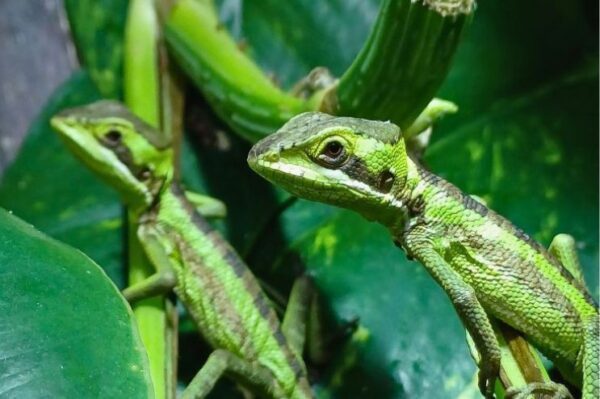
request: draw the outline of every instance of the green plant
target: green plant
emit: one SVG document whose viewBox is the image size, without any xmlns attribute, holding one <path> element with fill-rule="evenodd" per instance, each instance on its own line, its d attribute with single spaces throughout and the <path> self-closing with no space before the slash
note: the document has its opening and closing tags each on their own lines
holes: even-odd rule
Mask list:
<svg viewBox="0 0 600 399">
<path fill-rule="evenodd" d="M 513 0 L 500 3 L 482 2 L 439 95 L 460 105 L 460 112 L 443 120 L 436 128 L 424 158 L 430 168 L 467 191 L 480 197 L 546 245 L 556 232 L 567 232 L 577 237 L 588 282 L 598 282 L 598 230 L 597 39 L 584 2 L 549 4 L 539 1 L 524 3 Z M 189 134 L 183 150 L 182 176 L 188 187 L 221 198 L 228 206 L 229 218 L 218 226 L 262 278 L 282 292 L 289 288 L 293 275 L 306 267 L 314 277 L 335 323 L 360 318 L 360 327 L 348 342 L 342 342 L 330 364 L 320 371 L 318 393 L 340 397 L 440 397 L 477 396 L 476 387 L 471 383 L 474 367 L 464 343 L 464 332 L 447 299 L 421 268 L 407 261 L 391 244 L 381 228 L 343 211 L 299 200 L 286 208 L 288 197 L 261 181 L 248 170 L 245 163 L 248 144 L 231 132 L 195 90 L 189 94 L 187 129 Z M 122 98 L 122 40 L 127 0 L 80 1 L 65 1 L 84 70 L 75 74 L 51 99 L 32 126 L 20 154 L 1 180 L 0 204 L 47 233 L 82 250 L 102 266 L 119 287 L 124 287 L 124 247 L 122 241 L 122 211 L 115 195 L 74 161 L 48 127 L 48 118 L 62 108 L 107 96 Z M 316 65 L 326 65 L 337 77 L 343 74 L 361 47 L 378 8 L 379 1 L 319 1 L 295 0 L 286 2 L 269 1 L 243 2 L 243 7 L 231 9 L 229 1 L 219 2 L 222 18 L 230 30 L 247 41 L 250 54 L 264 70 L 273 72 L 283 87 L 289 87 Z M 192 348 L 182 353 L 181 376 L 189 379 L 204 360 L 205 347 L 183 319 L 181 347 Z M 72 339 L 85 321 L 75 318 L 63 320 L 65 335 Z M 29 382 L 51 388 L 61 379 L 47 378 Z M 17 273 L 20 269 L 0 261 L 1 272 Z M 37 257 L 46 253 L 43 245 L 34 244 L 31 250 Z M 23 311 L 33 304 L 33 297 L 24 292 Z M 9 219 L 1 219 L 0 228 L 12 229 Z M 0 381 L 0 391 L 12 383 L 9 377 Z M 598 285 L 590 287 L 597 298 Z"/>
</svg>

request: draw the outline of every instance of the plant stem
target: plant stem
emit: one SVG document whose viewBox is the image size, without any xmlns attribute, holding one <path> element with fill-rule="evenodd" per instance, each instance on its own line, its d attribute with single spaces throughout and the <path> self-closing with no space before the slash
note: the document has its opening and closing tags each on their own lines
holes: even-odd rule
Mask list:
<svg viewBox="0 0 600 399">
<path fill-rule="evenodd" d="M 175 6 L 166 26 L 166 37 L 172 51 L 182 68 L 201 90 L 213 108 L 232 129 L 250 141 L 255 141 L 276 130 L 294 115 L 311 110 L 320 110 L 334 114 L 394 121 L 404 129 L 408 128 L 430 101 L 444 79 L 473 9 L 473 0 L 385 0 L 381 7 L 378 19 L 364 47 L 338 84 L 317 91 L 308 99 L 299 98 L 278 88 L 238 46 L 236 42 L 220 24 L 212 1 L 181 0 Z"/>
<path fill-rule="evenodd" d="M 158 45 L 159 27 L 153 0 L 131 0 L 129 8 L 125 36 L 124 83 L 124 96 L 125 102 L 132 112 L 151 125 L 160 128 L 160 84 L 158 60 Z"/>
<path fill-rule="evenodd" d="M 125 101 L 131 111 L 148 123 L 167 134 L 172 134 L 172 115 L 169 101 L 165 112 L 164 100 L 165 94 L 168 98 L 171 92 L 170 79 L 162 69 L 166 52 L 162 48 L 159 20 L 154 0 L 131 0 L 126 27 L 124 63 L 124 93 Z M 177 331 L 171 331 L 176 322 L 169 322 L 165 308 L 173 309 L 165 297 L 154 297 L 136 303 L 133 307 L 141 337 L 148 354 L 155 395 L 157 399 L 174 397 L 175 384 L 173 383 L 174 363 L 173 344 L 167 341 L 177 339 Z M 137 238 L 138 215 L 128 211 L 129 285 L 134 284 L 147 278 L 155 272 Z M 169 127 L 166 131 L 161 129 L 166 118 Z"/>
<path fill-rule="evenodd" d="M 231 126 L 233 130 L 250 141 L 255 141 L 273 132 L 296 114 L 310 110 L 309 105 L 304 100 L 286 93 L 276 86 L 250 58 L 239 48 L 237 43 L 220 24 L 212 1 L 181 0 L 174 6 L 165 29 L 165 34 L 171 50 L 181 67 L 201 90 L 217 114 Z"/>
<path fill-rule="evenodd" d="M 152 381 L 156 399 L 165 398 L 167 392 L 166 383 L 168 377 L 165 372 L 167 361 L 166 333 L 167 323 L 165 309 L 165 301 L 163 297 L 153 297 L 134 303 L 132 306 L 142 341 L 148 356 Z M 129 283 L 131 285 L 144 280 L 155 272 L 144 253 L 137 236 L 137 216 L 128 210 L 128 249 Z"/>
<path fill-rule="evenodd" d="M 474 7 L 473 0 L 438 1 L 434 0 L 385 0 L 381 7 L 380 13 L 367 41 L 354 62 L 341 78 L 336 92 L 329 95 L 336 95 L 336 114 L 383 120 L 390 120 L 399 125 L 403 130 L 408 128 L 429 102 L 445 78 L 450 66 L 463 32 L 471 17 Z"/>
<path fill-rule="evenodd" d="M 499 321 L 494 319 L 492 325 L 501 350 L 501 365 L 499 378 L 496 387 L 496 397 L 503 398 L 506 390 L 512 387 L 522 388 L 526 386 L 530 383 L 538 383 L 551 382 L 547 372 L 539 356 L 533 347 L 515 330 L 509 326 Z M 467 332 L 467 339 L 472 356 L 477 364 L 480 362 L 480 356 L 470 335 Z"/>
</svg>

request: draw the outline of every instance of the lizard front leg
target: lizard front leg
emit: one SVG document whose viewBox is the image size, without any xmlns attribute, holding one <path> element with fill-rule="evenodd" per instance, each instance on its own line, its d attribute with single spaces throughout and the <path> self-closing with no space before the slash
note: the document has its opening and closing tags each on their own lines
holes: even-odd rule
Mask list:
<svg viewBox="0 0 600 399">
<path fill-rule="evenodd" d="M 167 293 L 175 287 L 177 283 L 176 274 L 166 251 L 155 232 L 149 226 L 141 225 L 138 230 L 138 234 L 139 240 L 144 249 L 147 256 L 156 269 L 156 273 L 152 274 L 146 279 L 124 289 L 122 293 L 125 298 L 130 302 L 136 301 L 150 297 Z"/>
<path fill-rule="evenodd" d="M 435 280 L 439 283 L 449 297 L 464 325 L 470 334 L 481 357 L 479 364 L 479 389 L 486 398 L 493 398 L 496 379 L 499 373 L 501 355 L 499 346 L 489 319 L 483 307 L 478 300 L 472 287 L 463 281 L 461 277 L 451 266 L 435 249 L 431 240 L 423 229 L 416 227 L 405 235 L 403 243 L 408 255 L 422 263 Z"/>
</svg>

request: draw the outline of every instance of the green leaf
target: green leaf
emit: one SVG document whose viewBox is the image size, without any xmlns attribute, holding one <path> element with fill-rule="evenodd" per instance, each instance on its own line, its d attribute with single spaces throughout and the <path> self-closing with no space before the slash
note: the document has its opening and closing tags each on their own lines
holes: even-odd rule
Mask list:
<svg viewBox="0 0 600 399">
<path fill-rule="evenodd" d="M 109 98 L 122 98 L 122 82 L 123 66 L 122 62 L 124 29 L 127 12 L 128 0 L 64 0 L 65 8 L 67 12 L 70 27 L 77 50 L 80 63 L 87 69 L 102 95 Z"/>
<path fill-rule="evenodd" d="M 479 3 L 471 27 L 466 35 L 466 39 L 459 48 L 453 67 L 438 96 L 451 100 L 459 105 L 460 112 L 448 120 L 442 128 L 444 132 L 478 117 L 500 102 L 526 94 L 561 78 L 570 71 L 578 67 L 584 62 L 597 60 L 598 38 L 598 22 L 591 16 L 597 14 L 591 1 L 551 2 L 536 0 L 525 2 L 514 0 L 506 0 L 501 2 Z"/>
<path fill-rule="evenodd" d="M 446 119 L 434 130 L 434 142 L 425 154 L 431 169 L 470 193 L 483 196 L 494 208 L 546 245 L 554 233 L 567 232 L 577 237 L 588 282 L 597 282 L 598 242 L 597 66 L 580 70 L 587 58 L 597 59 L 596 36 L 580 3 L 549 4 L 540 0 L 527 3 L 511 0 L 499 3 L 481 2 L 441 95 L 459 104 L 459 113 Z M 188 127 L 197 134 L 184 154 L 184 176 L 191 187 L 225 199 L 230 214 L 221 226 L 258 274 L 284 292 L 293 275 L 305 267 L 314 275 L 326 305 L 337 322 L 360 317 L 361 329 L 337 351 L 318 379 L 320 395 L 335 397 L 479 397 L 472 379 L 476 369 L 468 354 L 464 332 L 446 296 L 418 264 L 407 261 L 382 228 L 348 212 L 300 200 L 277 218 L 275 212 L 286 195 L 257 178 L 245 167 L 246 144 L 240 143 L 213 119 L 204 102 L 190 107 Z M 120 210 L 116 196 L 76 162 L 58 143 L 46 124 L 48 116 L 66 104 L 56 96 L 33 129 L 23 149 L 0 185 L 0 201 L 45 230 L 85 251 L 119 279 L 122 262 Z M 378 1 L 309 1 L 305 0 L 246 2 L 239 9 L 234 2 L 223 0 L 220 16 L 248 41 L 252 54 L 287 87 L 316 65 L 325 65 L 340 75 L 359 50 L 377 11 Z M 79 74 L 63 91 L 71 103 L 93 101 L 79 92 L 93 91 L 89 79 Z M 192 376 L 204 359 L 200 357 L 182 373 Z M 599 295 L 596 283 L 592 293 Z"/>
<path fill-rule="evenodd" d="M 231 1 L 221 0 L 221 16 L 236 36 L 245 39 L 249 46 L 249 51 L 266 71 L 272 73 L 284 87 L 290 87 L 316 66 L 326 66 L 337 76 L 341 76 L 360 50 L 378 13 L 380 0 L 332 0 L 315 2 L 310 0 L 289 0 L 284 2 L 275 0 L 253 1 L 242 1 L 239 8 L 231 6 Z"/>
<path fill-rule="evenodd" d="M 62 109 L 94 101 L 100 97 L 93 83 L 85 72 L 78 72 L 52 95 L 44 109 L 32 124 L 18 157 L 5 172 L 0 185 L 0 205 L 13 212 L 18 216 L 33 223 L 42 231 L 83 251 L 104 268 L 108 274 L 119 286 L 123 286 L 124 280 L 121 243 L 121 207 L 117 195 L 85 168 L 70 154 L 49 125 L 49 118 Z"/>
<path fill-rule="evenodd" d="M 0 323 L 0 396 L 15 397 L 40 397 L 151 398 L 152 393 L 146 356 L 138 336 L 130 308 L 103 271 L 84 254 L 41 233 L 28 224 L 0 209 L 0 276 L 0 312 L 2 316 Z"/>
</svg>

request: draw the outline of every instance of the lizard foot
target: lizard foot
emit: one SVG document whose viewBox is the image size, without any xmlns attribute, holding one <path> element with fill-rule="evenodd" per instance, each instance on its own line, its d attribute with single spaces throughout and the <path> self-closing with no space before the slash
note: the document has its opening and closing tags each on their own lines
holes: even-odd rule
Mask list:
<svg viewBox="0 0 600 399">
<path fill-rule="evenodd" d="M 480 391 L 486 399 L 494 399 L 495 385 L 496 380 L 499 374 L 500 366 L 500 360 L 499 358 L 500 357 L 488 360 L 482 360 L 480 363 L 478 379 L 478 384 Z"/>
<path fill-rule="evenodd" d="M 553 382 L 537 382 L 531 383 L 523 387 L 512 387 L 506 390 L 505 397 L 507 399 L 527 399 L 533 394 L 541 394 L 543 398 L 554 399 L 573 399 L 573 397 L 564 385 Z"/>
</svg>

